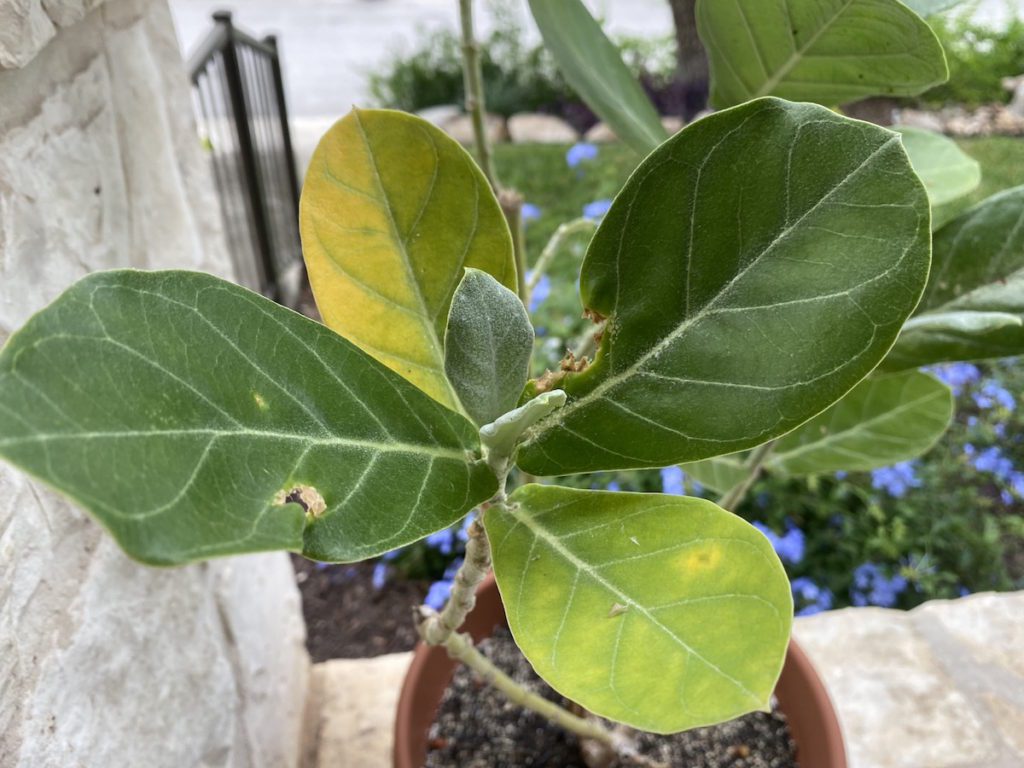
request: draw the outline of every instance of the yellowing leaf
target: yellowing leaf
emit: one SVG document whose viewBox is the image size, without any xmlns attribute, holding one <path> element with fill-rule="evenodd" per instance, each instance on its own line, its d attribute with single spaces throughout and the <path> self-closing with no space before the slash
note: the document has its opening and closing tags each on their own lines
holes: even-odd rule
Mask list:
<svg viewBox="0 0 1024 768">
<path fill-rule="evenodd" d="M 468 153 L 439 129 L 412 115 L 386 110 L 354 110 L 326 133 L 315 151 L 304 185 L 300 210 L 303 250 L 316 302 L 326 324 L 446 406 L 461 411 L 459 401 L 445 375 L 443 339 L 451 299 L 467 266 L 487 272 L 513 291 L 517 284 L 511 237 L 500 208 L 488 184 Z"/>
<path fill-rule="evenodd" d="M 648 731 L 667 733 L 720 722 L 767 706 L 787 650 L 792 616 L 792 602 L 787 575 L 768 541 L 751 524 L 703 499 L 653 494 L 613 493 L 526 484 L 510 496 L 515 510 L 494 506 L 485 513 L 485 524 L 492 543 L 495 574 L 513 637 L 538 674 L 560 692 L 592 712 Z"/>
</svg>

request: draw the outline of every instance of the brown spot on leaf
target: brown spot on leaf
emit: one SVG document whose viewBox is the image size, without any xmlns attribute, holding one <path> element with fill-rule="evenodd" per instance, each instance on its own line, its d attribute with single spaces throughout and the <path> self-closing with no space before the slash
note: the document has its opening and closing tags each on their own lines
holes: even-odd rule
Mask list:
<svg viewBox="0 0 1024 768">
<path fill-rule="evenodd" d="M 317 489 L 311 486 L 299 485 L 287 491 L 283 490 L 278 491 L 274 498 L 274 505 L 281 505 L 295 503 L 302 507 L 306 514 L 314 518 L 320 517 L 326 510 L 327 506 L 324 499 Z"/>
</svg>

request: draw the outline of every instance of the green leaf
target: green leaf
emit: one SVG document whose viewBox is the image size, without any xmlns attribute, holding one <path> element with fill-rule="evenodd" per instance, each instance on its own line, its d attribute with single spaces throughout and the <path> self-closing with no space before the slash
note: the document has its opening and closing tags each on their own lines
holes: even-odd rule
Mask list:
<svg viewBox="0 0 1024 768">
<path fill-rule="evenodd" d="M 930 375 L 914 371 L 869 377 L 835 405 L 780 440 L 765 468 L 788 475 L 805 475 L 847 471 L 867 471 L 915 458 L 930 449 L 946 430 L 952 417 L 954 403 L 950 389 Z"/>
<path fill-rule="evenodd" d="M 445 343 L 445 371 L 467 413 L 479 425 L 487 424 L 515 407 L 529 376 L 529 367 L 534 341 L 534 332 L 525 308 L 516 293 L 504 287 L 485 272 L 469 268 L 454 296 L 449 314 Z"/>
<path fill-rule="evenodd" d="M 748 470 L 744 468 L 741 454 L 714 457 L 696 462 L 691 462 L 680 465 L 682 470 L 688 475 L 701 484 L 711 490 L 721 494 L 736 486 L 746 478 Z"/>
<path fill-rule="evenodd" d="M 948 204 L 971 193 L 981 184 L 981 166 L 961 150 L 955 142 L 944 136 L 928 131 L 904 127 L 895 128 L 903 138 L 903 143 L 914 169 L 924 184 L 933 207 Z"/>
<path fill-rule="evenodd" d="M 609 319 L 596 360 L 580 374 L 568 374 L 561 383 L 569 403 L 527 433 L 518 464 L 535 475 L 669 465 L 747 449 L 790 431 L 841 398 L 878 364 L 919 299 L 929 267 L 928 200 L 894 132 L 846 119 L 818 106 L 764 99 L 693 122 L 644 161 L 615 200 L 590 245 L 582 270 L 581 291 L 586 308 Z"/>
<path fill-rule="evenodd" d="M 963 2 L 963 0 L 903 0 L 904 4 L 920 16 L 925 17 L 940 13 L 956 6 Z"/>
<path fill-rule="evenodd" d="M 0 355 L 0 455 L 80 503 L 105 526 L 129 555 L 151 564 L 177 564 L 219 555 L 280 549 L 298 551 L 319 560 L 352 561 L 374 556 L 448 526 L 495 492 L 497 480 L 483 462 L 472 457 L 480 451 L 474 427 L 326 328 L 230 283 L 200 273 L 116 271 L 91 275 L 75 285 L 10 338 Z"/>
<path fill-rule="evenodd" d="M 601 119 L 608 124 L 619 138 L 636 151 L 645 155 L 659 145 L 668 135 L 661 123 L 657 112 L 633 75 L 622 61 L 618 48 L 608 40 L 597 21 L 593 18 L 580 0 L 530 0 L 530 9 L 548 50 L 553 56 L 569 84 Z"/>
<path fill-rule="evenodd" d="M 510 290 L 517 285 L 511 236 L 499 205 L 472 157 L 444 132 L 421 119 L 405 113 L 383 110 L 354 110 L 323 136 L 312 158 L 303 189 L 300 210 L 303 251 L 318 308 L 326 324 L 449 408 L 458 410 L 460 404 L 445 375 L 443 341 L 450 302 L 467 266 L 487 271 Z"/>
<path fill-rule="evenodd" d="M 915 95 L 947 80 L 948 72 L 942 47 L 927 23 L 897 0 L 699 0 L 697 4 L 698 32 L 708 51 L 712 85 L 711 102 L 720 109 L 758 97 L 772 95 L 796 101 L 815 102 L 830 106 L 875 95 Z"/>
<path fill-rule="evenodd" d="M 766 538 L 745 521 L 703 499 L 653 494 L 608 493 L 528 484 L 511 495 L 512 510 L 492 506 L 484 520 L 492 544 L 495 574 L 514 639 L 539 675 L 558 691 L 595 713 L 650 732 L 668 733 L 724 721 L 758 709 L 766 709 L 788 648 L 793 603 L 786 574 Z"/>
<path fill-rule="evenodd" d="M 985 200 L 935 233 L 933 243 L 933 264 L 925 294 L 914 318 L 907 325 L 883 365 L 886 370 L 901 370 L 940 362 L 1008 357 L 1024 353 L 1024 326 L 1009 320 L 1007 314 L 1024 320 L 1024 190 L 1023 186 L 1005 191 Z"/>
</svg>

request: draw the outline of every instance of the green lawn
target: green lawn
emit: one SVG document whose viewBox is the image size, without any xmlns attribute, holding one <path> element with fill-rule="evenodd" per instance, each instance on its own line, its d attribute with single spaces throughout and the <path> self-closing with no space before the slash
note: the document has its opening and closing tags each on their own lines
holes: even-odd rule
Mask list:
<svg viewBox="0 0 1024 768">
<path fill-rule="evenodd" d="M 528 201 L 541 208 L 541 218 L 527 226 L 527 248 L 530 261 L 536 258 L 545 243 L 560 223 L 580 216 L 585 204 L 602 198 L 613 198 L 640 159 L 636 154 L 620 143 L 600 145 L 599 156 L 594 160 L 585 162 L 576 169 L 568 168 L 565 160 L 566 146 L 552 145 L 521 145 L 503 144 L 494 148 L 497 170 L 502 183 L 519 190 Z M 1000 137 L 961 140 L 960 146 L 981 164 L 983 172 L 982 186 L 965 201 L 965 207 L 1003 189 L 1024 184 L 1024 139 Z"/>
</svg>

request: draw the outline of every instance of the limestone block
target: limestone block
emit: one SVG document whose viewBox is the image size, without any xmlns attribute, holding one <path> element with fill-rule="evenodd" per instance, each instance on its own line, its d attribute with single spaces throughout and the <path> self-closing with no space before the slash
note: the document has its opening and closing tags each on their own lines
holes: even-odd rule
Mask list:
<svg viewBox="0 0 1024 768">
<path fill-rule="evenodd" d="M 313 666 L 313 697 L 319 702 L 318 745 L 316 767 L 321 768 L 389 768 L 392 764 L 393 731 L 398 695 L 411 659 L 411 653 L 397 653 L 366 659 L 338 659 Z"/>
<path fill-rule="evenodd" d="M 308 670 L 298 598 L 287 556 L 275 553 L 175 569 L 151 569 L 134 564 L 83 512 L 6 465 L 0 464 L 0 760 L 2 768 L 128 767 L 285 768 L 296 765 Z M 89 271 L 111 267 L 188 268 L 232 276 L 209 169 L 196 138 L 189 91 L 167 6 L 158 0 L 76 0 L 46 0 L 42 8 L 59 27 L 84 13 L 82 20 L 62 30 L 22 69 L 0 71 L 0 344 L 32 314 Z M 11 9 L 29 10 L 30 4 L 0 0 L 0 58 Z"/>
<path fill-rule="evenodd" d="M 464 145 L 470 145 L 474 143 L 474 137 L 471 117 L 467 113 L 456 117 L 444 123 L 441 127 L 454 139 Z M 488 114 L 485 119 L 485 131 L 490 143 L 498 143 L 507 140 L 508 136 L 505 120 L 499 115 Z"/>
<path fill-rule="evenodd" d="M 105 0 L 0 0 L 0 69 L 20 68 L 29 63 L 53 38 L 59 29 L 70 26 L 83 19 L 88 12 L 101 4 Z"/>
<path fill-rule="evenodd" d="M 593 143 L 606 143 L 616 141 L 617 137 L 613 130 L 605 122 L 599 122 L 587 130 L 584 136 L 585 141 Z"/>
<path fill-rule="evenodd" d="M 570 144 L 575 142 L 578 138 L 578 134 L 572 126 L 560 118 L 550 115 L 531 113 L 522 113 L 511 116 L 508 120 L 507 125 L 510 140 L 516 143 L 543 143 Z"/>
<path fill-rule="evenodd" d="M 824 679 L 839 715 L 846 739 L 851 768 L 1009 768 L 1024 764 L 1024 665 L 1020 652 L 1024 638 L 1024 592 L 1006 595 L 979 595 L 955 601 L 934 601 L 908 613 L 875 608 L 847 609 L 797 620 L 795 634 Z"/>
</svg>

